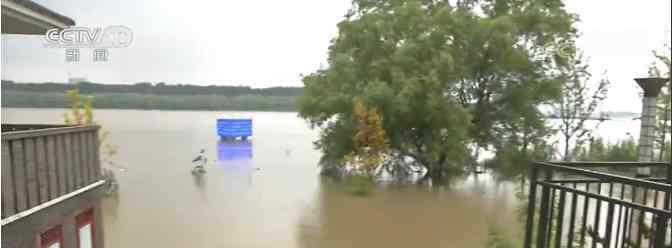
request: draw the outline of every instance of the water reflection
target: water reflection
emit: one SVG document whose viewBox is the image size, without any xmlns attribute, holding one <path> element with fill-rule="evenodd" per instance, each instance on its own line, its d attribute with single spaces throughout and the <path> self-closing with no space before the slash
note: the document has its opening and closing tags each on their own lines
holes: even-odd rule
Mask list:
<svg viewBox="0 0 672 248">
<path fill-rule="evenodd" d="M 252 141 L 248 140 L 233 140 L 231 141 L 220 141 L 217 146 L 217 150 L 218 160 L 221 162 L 243 160 L 250 160 L 253 154 Z"/>
<path fill-rule="evenodd" d="M 225 190 L 232 191 L 240 191 L 249 188 L 252 184 L 254 170 L 252 161 L 253 155 L 253 144 L 251 140 L 229 140 L 217 142 L 217 157 L 218 158 L 216 171 L 218 171 L 218 180 L 222 180 L 223 185 L 225 185 Z"/>
<path fill-rule="evenodd" d="M 202 192 L 204 192 L 206 189 L 207 184 L 206 177 L 206 173 L 204 172 L 200 172 L 192 171 L 194 183 L 198 189 Z"/>
<path fill-rule="evenodd" d="M 105 212 L 104 210 L 105 222 L 110 221 L 115 222 L 117 221 L 119 204 L 119 195 L 117 194 L 113 194 L 103 198 L 102 201 L 103 208 L 107 210 Z"/>
</svg>

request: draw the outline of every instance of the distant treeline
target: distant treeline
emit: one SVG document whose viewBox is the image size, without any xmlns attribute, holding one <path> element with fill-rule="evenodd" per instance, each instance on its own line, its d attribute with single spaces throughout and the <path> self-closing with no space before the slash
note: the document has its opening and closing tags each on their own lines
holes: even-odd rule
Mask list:
<svg viewBox="0 0 672 248">
<path fill-rule="evenodd" d="M 77 88 L 83 94 L 108 93 L 130 93 L 160 95 L 213 95 L 230 96 L 251 95 L 274 96 L 299 96 L 302 92 L 302 87 L 281 87 L 259 88 L 252 88 L 248 86 L 221 86 L 213 85 L 205 86 L 180 84 L 172 85 L 161 83 L 151 84 L 153 83 L 143 82 L 132 84 L 104 84 L 88 82 L 82 82 L 75 84 L 45 82 L 43 83 L 17 83 L 7 80 L 2 80 L 2 90 L 8 90 L 32 92 L 52 92 L 63 93 L 68 90 Z"/>
<path fill-rule="evenodd" d="M 222 86 L 170 85 L 163 83 L 138 83 L 129 85 L 121 84 L 104 84 L 85 82 L 75 84 L 57 83 L 17 83 L 10 81 L 2 80 L 2 107 L 22 107 L 55 108 L 68 107 L 69 102 L 65 98 L 65 91 L 78 88 L 80 94 L 94 96 L 93 106 L 97 108 L 148 109 L 183 110 L 240 110 L 291 111 L 295 110 L 295 98 L 303 92 L 301 87 L 291 87 L 253 88 L 245 86 Z"/>
</svg>

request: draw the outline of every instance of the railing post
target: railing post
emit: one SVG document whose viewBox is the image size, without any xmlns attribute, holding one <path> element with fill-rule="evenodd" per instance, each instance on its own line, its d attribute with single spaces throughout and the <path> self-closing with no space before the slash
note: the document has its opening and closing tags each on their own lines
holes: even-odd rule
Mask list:
<svg viewBox="0 0 672 248">
<path fill-rule="evenodd" d="M 538 173 L 538 168 L 536 164 L 532 163 L 531 166 L 531 171 L 529 176 L 530 178 L 530 184 L 528 201 L 526 227 L 525 233 L 524 248 L 532 248 L 532 240 L 534 224 L 534 219 L 536 194 L 536 190 L 537 184 L 536 184 Z"/>
<path fill-rule="evenodd" d="M 614 208 L 614 204 L 613 202 L 609 202 L 608 207 L 607 219 L 605 220 L 606 224 L 606 232 L 604 238 L 604 243 L 602 243 L 603 246 L 609 248 L 607 247 L 611 247 L 612 242 L 613 224 Z M 599 238 L 599 226 L 596 226 L 596 232 Z"/>
<path fill-rule="evenodd" d="M 550 211 L 550 204 L 552 204 L 550 194 L 550 187 L 542 185 L 542 191 L 540 211 L 539 224 L 537 231 L 537 248 L 542 248 L 547 247 L 547 243 L 549 235 L 548 233 L 549 229 L 548 227 L 552 221 L 549 219 Z M 552 177 L 552 173 L 550 168 L 544 168 L 545 177 L 546 182 L 551 181 Z"/>
<path fill-rule="evenodd" d="M 672 186 L 672 162 L 670 162 L 667 167 L 667 180 L 668 184 L 671 184 Z"/>
<path fill-rule="evenodd" d="M 669 218 L 664 216 L 659 215 L 655 217 L 656 223 L 655 222 L 656 227 L 655 229 L 656 231 L 655 236 L 655 240 L 653 240 L 654 244 L 655 244 L 654 247 L 664 247 L 666 239 L 666 235 L 669 230 L 668 230 L 667 226 L 667 222 Z"/>
<path fill-rule="evenodd" d="M 668 210 L 672 210 L 671 209 L 672 206 L 670 206 L 672 198 L 672 194 L 671 190 L 666 190 L 664 198 L 665 198 L 664 209 Z M 667 167 L 667 183 L 671 185 L 669 186 L 672 186 L 672 162 L 670 162 Z"/>
<path fill-rule="evenodd" d="M 667 223 L 671 217 L 666 217 L 658 215 L 657 218 L 655 240 L 655 247 L 664 247 L 668 230 Z M 663 208 L 666 210 L 670 210 L 671 208 L 672 193 L 669 189 L 665 192 Z M 667 181 L 672 187 L 672 162 L 667 168 Z"/>
<path fill-rule="evenodd" d="M 652 225 L 655 225 L 655 236 L 648 238 L 648 242 L 653 243 L 655 248 L 664 246 L 666 240 L 667 222 L 669 217 L 659 215 L 654 217 Z M 636 212 L 633 211 L 633 224 L 631 228 L 631 235 L 636 239 L 631 241 L 637 245 L 641 245 L 642 233 L 641 227 L 645 225 L 644 216 L 644 211 Z M 671 194 L 670 190 L 665 190 L 664 197 L 663 209 L 670 210 L 670 206 Z M 647 195 L 647 189 L 642 187 L 641 192 L 643 196 L 638 197 L 638 199 L 633 199 L 634 202 L 646 205 L 647 203 L 646 197 Z M 672 185 L 672 170 L 671 165 L 667 167 L 667 183 Z M 637 189 L 633 188 L 633 193 L 637 193 Z"/>
</svg>

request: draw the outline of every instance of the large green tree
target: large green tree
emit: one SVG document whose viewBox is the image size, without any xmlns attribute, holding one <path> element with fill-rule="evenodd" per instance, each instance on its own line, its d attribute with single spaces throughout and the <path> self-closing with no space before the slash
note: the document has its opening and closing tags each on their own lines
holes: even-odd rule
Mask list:
<svg viewBox="0 0 672 248">
<path fill-rule="evenodd" d="M 323 130 L 320 139 L 316 144 L 323 152 L 322 165 L 326 168 L 338 168 L 344 156 L 353 150 L 352 139 L 354 130 L 353 109 L 354 99 L 362 99 L 366 105 L 378 109 L 384 120 L 383 125 L 399 172 L 407 172 L 410 165 L 418 165 L 427 169 L 426 178 L 441 179 L 454 170 L 460 170 L 469 154 L 467 145 L 483 148 L 502 147 L 504 142 L 521 135 L 505 135 L 520 129 L 514 127 L 520 123 L 536 123 L 541 116 L 537 107 L 559 96 L 559 67 L 566 65 L 566 60 L 555 52 L 572 43 L 576 35 L 572 25 L 577 19 L 567 12 L 560 0 L 435 1 L 417 0 L 354 0 L 352 8 L 338 25 L 339 32 L 329 48 L 328 66 L 304 77 L 305 92 L 299 99 L 299 115 Z"/>
</svg>

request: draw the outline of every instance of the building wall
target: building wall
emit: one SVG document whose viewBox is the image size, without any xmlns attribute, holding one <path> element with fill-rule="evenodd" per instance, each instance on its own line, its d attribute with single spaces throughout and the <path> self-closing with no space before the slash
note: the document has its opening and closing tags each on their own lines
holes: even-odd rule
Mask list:
<svg viewBox="0 0 672 248">
<path fill-rule="evenodd" d="M 71 198 L 22 218 L 6 225 L 2 226 L 2 247 L 9 248 L 40 248 L 40 234 L 57 225 L 61 225 L 63 236 L 62 248 L 77 248 L 77 234 L 75 218 L 81 213 L 89 209 L 93 209 L 93 244 L 95 248 L 103 248 L 104 242 L 103 223 L 101 203 L 102 193 L 102 187 L 98 187 Z"/>
</svg>

